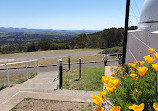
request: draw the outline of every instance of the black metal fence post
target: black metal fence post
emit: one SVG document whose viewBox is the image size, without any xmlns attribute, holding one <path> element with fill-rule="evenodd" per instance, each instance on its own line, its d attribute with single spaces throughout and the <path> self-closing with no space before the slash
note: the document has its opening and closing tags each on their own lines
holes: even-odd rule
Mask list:
<svg viewBox="0 0 158 111">
<path fill-rule="evenodd" d="M 59 68 L 59 89 L 62 89 L 62 69 L 63 71 L 62 64 L 62 60 L 60 59 L 58 60 Z"/>
<path fill-rule="evenodd" d="M 70 72 L 70 56 L 68 56 L 68 60 L 69 70 Z"/>
<path fill-rule="evenodd" d="M 81 59 L 79 59 L 79 79 L 81 79 Z"/>
<path fill-rule="evenodd" d="M 123 48 L 123 55 L 122 62 L 122 66 L 125 65 L 126 59 L 126 53 L 127 41 L 128 31 L 129 17 L 130 4 L 130 0 L 126 0 L 126 10 L 125 23 L 124 35 Z"/>
</svg>

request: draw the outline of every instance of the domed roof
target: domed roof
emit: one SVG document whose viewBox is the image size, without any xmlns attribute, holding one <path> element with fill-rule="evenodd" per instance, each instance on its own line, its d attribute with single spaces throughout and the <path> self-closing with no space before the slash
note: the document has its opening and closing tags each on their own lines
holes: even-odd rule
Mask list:
<svg viewBox="0 0 158 111">
<path fill-rule="evenodd" d="M 153 22 L 158 22 L 158 0 L 146 0 L 144 4 L 143 9 L 141 13 L 140 20 L 141 23 L 147 23 L 150 22 L 148 23 Z"/>
</svg>

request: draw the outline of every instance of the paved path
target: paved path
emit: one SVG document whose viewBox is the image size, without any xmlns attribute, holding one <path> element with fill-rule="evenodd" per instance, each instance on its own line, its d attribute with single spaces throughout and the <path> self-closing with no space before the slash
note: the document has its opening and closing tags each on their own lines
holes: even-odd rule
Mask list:
<svg viewBox="0 0 158 111">
<path fill-rule="evenodd" d="M 114 77 L 110 74 L 112 73 L 111 69 L 114 67 L 116 67 L 116 65 L 114 66 L 107 66 L 105 67 L 105 71 L 104 75 L 107 76 L 105 75 L 112 77 Z M 111 104 L 111 105 L 107 105 L 106 104 L 105 108 L 110 111 L 111 107 L 111 106 L 112 105 L 110 101 L 109 100 L 105 100 L 109 103 L 107 104 Z M 104 83 L 103 90 L 104 92 L 105 90 L 105 85 Z"/>
<path fill-rule="evenodd" d="M 56 89 L 58 82 L 58 81 L 53 82 L 53 80 L 56 76 L 57 77 L 58 72 L 44 72 L 46 73 L 42 72 L 44 73 L 40 73 L 34 78 L 29 80 L 22 84 L 18 84 L 13 87 L 4 89 L 5 90 L 0 91 L 0 111 L 7 111 L 14 106 L 19 102 L 21 101 L 21 99 L 19 96 L 20 99 L 14 99 L 18 96 L 22 94 L 20 93 L 31 92 L 43 92 L 48 93 L 54 91 L 54 89 Z M 26 96 L 20 96 L 23 98 L 27 96 L 27 93 Z M 3 110 L 1 109 L 4 108 Z"/>
<path fill-rule="evenodd" d="M 15 85 L 14 87 L 3 89 L 5 90 L 0 91 L 0 111 L 8 111 L 15 106 L 25 98 L 29 97 L 30 98 L 44 99 L 53 100 L 69 101 L 84 102 L 92 102 L 90 95 L 95 93 L 96 94 L 100 93 L 96 91 L 91 91 L 67 90 L 56 90 L 58 82 L 59 82 L 58 80 L 54 82 L 53 83 L 54 78 L 56 78 L 58 74 L 58 72 L 57 71 L 53 71 L 51 72 L 46 72 L 40 73 L 34 78 L 29 80 L 22 84 Z"/>
<path fill-rule="evenodd" d="M 104 74 L 105 76 L 109 76 L 113 78 L 114 77 L 110 74 L 112 73 L 111 69 L 114 67 L 117 67 L 115 66 L 106 66 L 105 69 L 105 73 Z M 105 90 L 105 85 L 104 83 L 103 90 L 104 92 Z"/>
<path fill-rule="evenodd" d="M 105 75 L 112 77 L 114 77 L 110 74 L 112 73 L 111 69 L 114 67 L 117 67 L 115 66 L 106 66 L 105 69 Z"/>
</svg>

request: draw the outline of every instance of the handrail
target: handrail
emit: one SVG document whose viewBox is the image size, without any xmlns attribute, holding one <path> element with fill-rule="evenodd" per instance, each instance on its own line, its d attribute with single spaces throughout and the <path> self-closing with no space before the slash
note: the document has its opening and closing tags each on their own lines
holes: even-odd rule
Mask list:
<svg viewBox="0 0 158 111">
<path fill-rule="evenodd" d="M 18 62 L 8 63 L 4 64 L 0 64 L 0 66 L 4 66 L 9 65 L 19 64 L 31 62 L 38 61 L 36 58 L 35 60 L 31 60 Z"/>
</svg>

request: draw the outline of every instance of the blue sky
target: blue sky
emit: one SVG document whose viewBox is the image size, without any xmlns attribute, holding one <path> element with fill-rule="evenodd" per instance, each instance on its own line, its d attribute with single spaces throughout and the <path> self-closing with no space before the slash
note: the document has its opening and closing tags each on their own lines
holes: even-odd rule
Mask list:
<svg viewBox="0 0 158 111">
<path fill-rule="evenodd" d="M 106 28 L 117 27 L 124 27 L 125 11 L 126 0 L 0 0 L 0 27 L 8 27 L 29 28 L 51 29 L 77 30 L 83 30 L 81 29 L 90 30 L 101 30 Z M 144 0 L 131 0 L 131 6 L 133 10 L 133 12 L 131 9 L 130 18 L 130 25 L 132 24 L 137 25 L 137 22 L 135 15 L 139 17 L 140 16 L 139 11 L 141 11 Z"/>
</svg>

